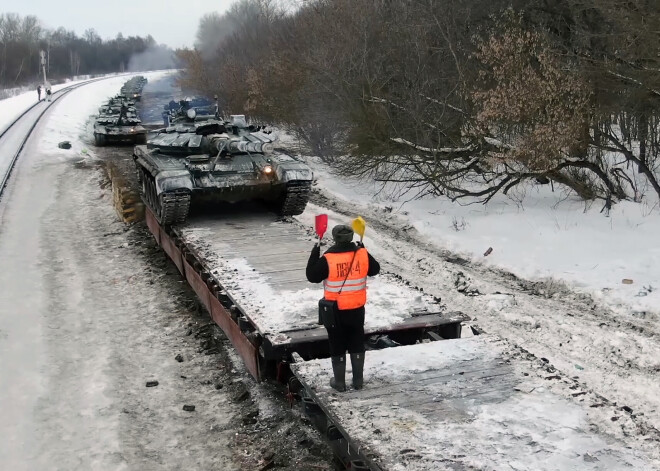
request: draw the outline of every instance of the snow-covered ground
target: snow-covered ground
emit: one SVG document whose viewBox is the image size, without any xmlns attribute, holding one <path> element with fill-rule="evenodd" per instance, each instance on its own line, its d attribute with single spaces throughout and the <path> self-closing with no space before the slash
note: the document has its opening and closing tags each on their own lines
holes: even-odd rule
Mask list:
<svg viewBox="0 0 660 471">
<path fill-rule="evenodd" d="M 655 237 L 660 227 L 660 216 L 656 205 L 619 203 L 606 218 L 596 205 L 585 209 L 585 204 L 551 193 L 548 187 L 530 188 L 522 205 L 505 198 L 497 199 L 487 206 L 458 206 L 440 198 L 409 201 L 383 190 L 373 182 L 359 182 L 336 176 L 317 159 L 311 158 L 318 181 L 312 202 L 298 220 L 311 228 L 316 214 L 329 213 L 330 224 L 345 223 L 360 213 L 367 221 L 366 246 L 381 262 L 384 269 L 397 274 L 432 295 L 441 297 L 448 310 L 459 310 L 472 317 L 474 325 L 489 333 L 495 334 L 549 362 L 565 376 L 575 378 L 585 387 L 622 406 L 631 407 L 641 430 L 660 429 L 660 332 L 659 317 L 660 253 Z M 622 283 L 623 279 L 632 280 L 632 284 Z M 492 246 L 492 254 L 483 255 Z"/>
<path fill-rule="evenodd" d="M 196 352 L 196 340 L 185 335 L 189 320 L 165 287 L 153 281 L 165 275 L 151 273 L 152 269 L 140 259 L 125 226 L 116 219 L 109 190 L 99 187 L 100 172 L 84 142 L 87 119 L 105 98 L 117 92 L 125 78 L 115 78 L 82 87 L 54 104 L 23 153 L 0 205 L 0 408 L 3 414 L 0 423 L 0 468 L 10 470 L 59 469 L 237 469 L 232 462 L 231 433 L 226 426 L 234 411 L 227 392 L 215 389 L 210 381 L 218 368 L 214 357 Z M 58 149 L 56 143 L 65 138 L 75 143 L 71 150 Z M 185 404 L 196 405 L 195 413 L 182 410 Z M 183 363 L 174 359 L 178 352 L 184 353 Z M 156 387 L 144 387 L 151 380 L 160 382 Z"/>
<path fill-rule="evenodd" d="M 0 101 L 0 131 L 4 130 L 7 125 L 28 108 L 37 102 L 38 95 L 36 89 L 22 93 Z M 110 75 L 117 75 L 120 85 L 116 89 L 108 88 L 112 96 L 117 94 L 121 85 L 133 75 L 143 75 L 154 78 L 159 77 L 168 72 L 156 72 L 158 73 L 114 74 Z M 56 92 L 71 85 L 87 81 L 90 78 L 81 78 L 76 80 L 71 80 L 64 83 L 52 86 L 52 91 Z M 43 101 L 45 97 L 45 90 L 42 90 L 41 96 Z M 95 103 L 97 110 L 101 103 Z"/>
<path fill-rule="evenodd" d="M 338 199 L 385 210 L 416 229 L 425 241 L 476 263 L 506 270 L 528 280 L 561 282 L 578 292 L 586 293 L 617 312 L 641 317 L 660 314 L 660 247 L 657 236 L 660 232 L 660 207 L 654 199 L 641 203 L 623 202 L 616 204 L 607 217 L 601 212 L 601 203 L 588 204 L 551 190 L 549 185 L 530 186 L 521 202 L 501 195 L 493 199 L 488 205 L 451 203 L 447 198 L 428 198 L 409 200 L 410 195 L 399 196 L 395 187 L 384 187 L 375 182 L 355 181 L 334 177 L 327 167 L 315 160 L 314 165 L 319 187 Z M 493 252 L 483 256 L 490 247 Z M 629 285 L 622 280 L 633 280 Z"/>
</svg>

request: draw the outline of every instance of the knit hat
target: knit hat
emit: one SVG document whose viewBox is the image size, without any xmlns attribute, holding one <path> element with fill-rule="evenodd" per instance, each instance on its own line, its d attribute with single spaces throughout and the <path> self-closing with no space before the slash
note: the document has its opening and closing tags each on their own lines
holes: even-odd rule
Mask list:
<svg viewBox="0 0 660 471">
<path fill-rule="evenodd" d="M 352 242 L 354 233 L 350 226 L 344 225 L 336 225 L 332 230 L 332 236 L 335 242 L 339 244 L 342 243 L 348 243 Z"/>
</svg>

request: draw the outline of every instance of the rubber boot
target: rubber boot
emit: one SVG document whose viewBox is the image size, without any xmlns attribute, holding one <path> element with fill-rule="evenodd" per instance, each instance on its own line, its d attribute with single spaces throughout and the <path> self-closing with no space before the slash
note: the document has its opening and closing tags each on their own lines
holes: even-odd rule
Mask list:
<svg viewBox="0 0 660 471">
<path fill-rule="evenodd" d="M 365 358 L 365 352 L 361 353 L 354 353 L 350 354 L 353 375 L 352 384 L 354 389 L 361 389 L 363 386 L 363 370 Z"/>
<path fill-rule="evenodd" d="M 344 355 L 331 358 L 333 373 L 334 377 L 330 381 L 330 386 L 336 390 L 340 392 L 346 391 L 345 377 L 346 365 L 345 355 Z"/>
</svg>

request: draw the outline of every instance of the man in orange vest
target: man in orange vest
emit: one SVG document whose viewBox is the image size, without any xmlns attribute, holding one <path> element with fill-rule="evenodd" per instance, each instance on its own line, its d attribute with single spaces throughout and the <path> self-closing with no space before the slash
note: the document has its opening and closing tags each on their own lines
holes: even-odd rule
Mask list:
<svg viewBox="0 0 660 471">
<path fill-rule="evenodd" d="M 354 232 L 348 225 L 336 225 L 331 232 L 335 243 L 320 257 L 320 245 L 316 244 L 312 250 L 306 269 L 307 279 L 313 283 L 324 283 L 324 299 L 318 304 L 330 307 L 325 312 L 323 322 L 328 333 L 329 346 L 334 377 L 330 381 L 330 386 L 339 391 L 345 391 L 346 351 L 350 354 L 353 373 L 352 385 L 356 389 L 361 389 L 363 385 L 363 371 L 365 355 L 364 336 L 364 329 L 367 277 L 378 275 L 381 266 L 367 251 L 361 243 L 352 243 Z"/>
</svg>

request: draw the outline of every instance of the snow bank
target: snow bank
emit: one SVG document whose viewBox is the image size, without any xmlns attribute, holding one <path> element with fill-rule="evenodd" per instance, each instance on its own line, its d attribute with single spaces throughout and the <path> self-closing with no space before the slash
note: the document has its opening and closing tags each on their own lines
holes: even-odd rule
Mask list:
<svg viewBox="0 0 660 471">
<path fill-rule="evenodd" d="M 39 146 L 40 150 L 56 156 L 61 156 L 66 159 L 75 154 L 80 155 L 93 155 L 93 151 L 89 147 L 93 141 L 92 136 L 88 133 L 87 124 L 89 117 L 98 113 L 98 108 L 108 99 L 118 94 L 122 85 L 128 80 L 129 76 L 123 75 L 89 84 L 75 91 L 77 107 L 67 107 L 65 111 L 58 114 L 58 120 L 49 120 L 46 125 L 48 131 L 41 140 Z M 156 80 L 169 73 L 169 71 L 142 73 L 149 80 Z M 56 144 L 65 140 L 71 141 L 72 149 L 59 149 Z"/>
<path fill-rule="evenodd" d="M 650 311 L 660 312 L 660 246 L 657 242 L 657 235 L 660 231 L 660 209 L 657 204 L 622 202 L 614 206 L 608 217 L 603 214 L 599 203 L 589 205 L 551 190 L 550 185 L 530 187 L 521 203 L 500 194 L 488 204 L 461 205 L 444 198 L 426 198 L 411 201 L 412 195 L 400 195 L 394 186 L 383 187 L 374 182 L 353 181 L 333 176 L 327 166 L 315 160 L 314 167 L 319 187 L 338 198 L 387 211 L 414 227 L 422 236 L 435 246 L 449 250 L 475 262 L 507 270 L 522 278 L 537 281 L 550 279 L 565 283 L 577 291 L 587 293 L 619 312 L 641 316 Z M 487 256 L 483 255 L 491 246 L 493 251 Z"/>
<path fill-rule="evenodd" d="M 12 121 L 36 102 L 38 95 L 37 96 L 36 85 L 33 90 L 0 101 L 0 131 L 5 129 Z M 117 75 L 119 87 L 115 87 L 114 91 L 108 96 L 113 96 L 119 93 L 119 89 L 124 82 L 134 75 L 141 75 L 155 78 L 167 73 L 167 71 L 161 72 Z M 52 91 L 55 92 L 71 85 L 83 82 L 89 80 L 89 77 L 82 76 L 83 78 L 52 86 Z M 109 82 L 115 84 L 115 80 L 108 80 L 100 82 L 107 85 L 110 91 Z M 94 104 L 97 110 L 101 103 L 98 102 Z M 42 90 L 42 98 L 45 98 L 45 90 Z"/>
</svg>

